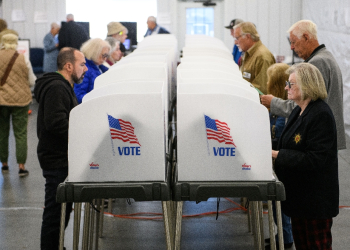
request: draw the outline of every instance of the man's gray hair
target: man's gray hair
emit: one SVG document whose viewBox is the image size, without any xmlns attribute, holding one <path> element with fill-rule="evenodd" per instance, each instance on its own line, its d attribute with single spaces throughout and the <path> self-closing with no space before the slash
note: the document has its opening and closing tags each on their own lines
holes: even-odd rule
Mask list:
<svg viewBox="0 0 350 250">
<path fill-rule="evenodd" d="M 308 34 L 311 39 L 313 39 L 318 40 L 317 35 L 317 25 L 310 20 L 301 20 L 297 22 L 290 27 L 287 32 L 290 33 L 291 33 L 296 36 L 299 40 L 301 38 L 303 34 Z"/>
<path fill-rule="evenodd" d="M 149 16 L 147 20 L 148 21 L 150 21 L 156 23 L 156 18 L 153 16 Z"/>
<path fill-rule="evenodd" d="M 72 14 L 67 14 L 66 19 L 69 20 L 74 20 L 74 15 Z"/>
<path fill-rule="evenodd" d="M 55 22 L 51 23 L 51 28 L 60 28 L 60 25 Z"/>
<path fill-rule="evenodd" d="M 249 34 L 251 38 L 254 42 L 258 42 L 260 39 L 260 37 L 258 33 L 254 24 L 250 22 L 243 22 L 238 24 L 233 27 L 234 29 L 239 28 L 241 29 L 241 35 L 245 35 Z"/>
</svg>

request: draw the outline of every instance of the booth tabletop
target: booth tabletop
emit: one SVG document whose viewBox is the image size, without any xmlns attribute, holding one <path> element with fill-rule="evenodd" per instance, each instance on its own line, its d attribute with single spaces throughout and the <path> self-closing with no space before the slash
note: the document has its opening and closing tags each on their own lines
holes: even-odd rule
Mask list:
<svg viewBox="0 0 350 250">
<path fill-rule="evenodd" d="M 285 200 L 285 192 L 283 183 L 279 181 L 271 180 L 273 181 L 243 181 L 221 182 L 178 182 L 174 183 L 173 190 L 173 201 L 206 201 L 212 197 L 247 197 L 250 201 L 254 201 L 275 200 L 281 201 Z"/>
<path fill-rule="evenodd" d="M 166 182 L 120 182 L 116 183 L 112 182 L 94 183 L 82 183 L 64 182 L 58 186 L 56 199 L 58 203 L 69 202 L 90 202 L 95 199 L 122 198 L 132 198 L 136 201 L 167 201 L 171 199 L 170 185 Z"/>
</svg>

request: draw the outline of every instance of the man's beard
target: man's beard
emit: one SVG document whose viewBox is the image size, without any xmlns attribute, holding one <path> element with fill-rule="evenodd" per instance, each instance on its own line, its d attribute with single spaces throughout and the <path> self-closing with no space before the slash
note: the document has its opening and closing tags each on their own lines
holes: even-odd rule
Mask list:
<svg viewBox="0 0 350 250">
<path fill-rule="evenodd" d="M 74 83 L 79 84 L 82 82 L 86 72 L 83 73 L 79 79 L 78 77 L 75 70 L 74 70 L 72 75 L 72 79 Z"/>
</svg>

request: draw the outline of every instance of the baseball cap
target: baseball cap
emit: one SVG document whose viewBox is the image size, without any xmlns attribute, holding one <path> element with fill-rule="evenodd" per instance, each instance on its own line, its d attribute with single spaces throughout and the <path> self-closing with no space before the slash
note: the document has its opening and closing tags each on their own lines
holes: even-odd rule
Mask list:
<svg viewBox="0 0 350 250">
<path fill-rule="evenodd" d="M 225 26 L 225 28 L 229 29 L 233 29 L 234 26 L 238 24 L 243 22 L 243 20 L 241 19 L 233 19 L 228 26 Z"/>
</svg>

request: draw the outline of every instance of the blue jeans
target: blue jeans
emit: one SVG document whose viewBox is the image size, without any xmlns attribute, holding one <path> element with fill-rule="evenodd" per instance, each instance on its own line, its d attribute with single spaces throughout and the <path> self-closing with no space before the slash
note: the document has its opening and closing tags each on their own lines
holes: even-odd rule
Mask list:
<svg viewBox="0 0 350 250">
<path fill-rule="evenodd" d="M 56 194 L 58 185 L 63 182 L 66 178 L 68 174 L 68 168 L 59 168 L 61 169 L 43 170 L 43 175 L 46 180 L 45 189 L 45 206 L 43 214 L 42 226 L 41 231 L 41 250 L 58 250 L 59 244 L 60 218 L 61 220 L 61 203 L 56 203 Z M 70 214 L 72 210 L 72 203 L 67 203 L 65 223 L 66 228 L 69 221 Z"/>
<path fill-rule="evenodd" d="M 293 235 L 292 230 L 291 219 L 281 211 L 282 219 L 283 234 L 283 238 L 284 244 L 292 243 L 293 241 Z M 273 214 L 274 220 L 277 225 L 277 223 L 276 208 L 275 201 L 272 202 Z M 276 242 L 278 242 L 278 237 L 276 234 Z"/>
</svg>

